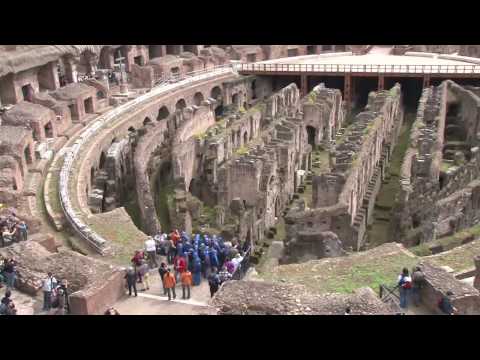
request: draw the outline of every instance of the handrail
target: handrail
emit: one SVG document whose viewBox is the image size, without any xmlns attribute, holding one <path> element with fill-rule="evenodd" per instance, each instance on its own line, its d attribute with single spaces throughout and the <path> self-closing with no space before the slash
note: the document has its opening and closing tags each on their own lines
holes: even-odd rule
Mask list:
<svg viewBox="0 0 480 360">
<path fill-rule="evenodd" d="M 232 65 L 237 71 L 246 72 L 310 72 L 333 73 L 400 73 L 423 74 L 480 74 L 480 65 L 432 65 L 422 64 L 424 65 L 381 64 L 377 65 L 373 64 L 299 64 L 277 63 L 237 63 Z"/>
<path fill-rule="evenodd" d="M 179 77 L 175 76 L 165 77 L 151 91 L 136 98 L 100 116 L 83 130 L 72 146 L 65 151 L 64 162 L 60 172 L 59 187 L 59 198 L 62 209 L 67 221 L 78 234 L 91 245 L 101 254 L 103 255 L 108 248 L 106 240 L 95 232 L 78 217 L 71 202 L 69 184 L 69 177 L 72 172 L 73 165 L 83 145 L 102 128 L 115 120 L 121 115 L 133 110 L 139 105 L 161 94 L 180 86 L 203 79 L 202 74 L 208 77 L 212 75 L 227 73 L 234 70 L 230 63 L 211 68 L 187 73 L 183 76 Z M 175 84 L 170 83 L 171 79 L 175 80 Z"/>
<path fill-rule="evenodd" d="M 400 300 L 400 296 L 395 293 L 395 290 L 399 288 L 399 285 L 396 286 L 392 289 L 383 284 L 382 283 L 380 286 L 380 299 L 386 298 L 387 296 L 392 295 L 398 300 Z M 385 297 L 384 295 L 384 291 L 387 291 L 387 295 Z"/>
<path fill-rule="evenodd" d="M 241 280 L 241 279 L 245 273 L 245 272 L 248 268 L 251 252 L 251 247 L 250 245 L 246 251 L 245 250 L 244 257 L 232 275 L 232 279 L 237 280 Z"/>
</svg>

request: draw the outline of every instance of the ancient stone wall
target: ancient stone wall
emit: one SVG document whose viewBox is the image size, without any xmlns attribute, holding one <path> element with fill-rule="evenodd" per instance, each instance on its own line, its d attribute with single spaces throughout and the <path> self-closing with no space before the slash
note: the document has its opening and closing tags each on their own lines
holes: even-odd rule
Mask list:
<svg viewBox="0 0 480 360">
<path fill-rule="evenodd" d="M 304 209 L 304 205 L 298 204 L 292 208 L 286 216 L 288 253 L 294 258 L 302 257 L 306 253 L 310 253 L 313 247 L 321 250 L 324 246 L 315 246 L 315 241 L 329 240 L 334 253 L 339 253 L 337 237 L 341 242 L 343 248 L 352 248 L 357 250 L 362 246 L 367 225 L 383 174 L 382 168 L 386 165 L 398 137 L 403 120 L 400 86 L 398 84 L 389 91 L 381 91 L 370 95 L 366 111 L 358 114 L 353 124 L 339 133 L 334 146 L 330 151 L 330 161 L 333 166 L 331 173 L 321 175 L 318 179 L 313 178 L 314 196 L 313 209 Z M 323 231 L 331 231 L 334 235 L 322 236 Z M 328 255 L 323 253 L 315 253 L 319 257 Z M 302 235 L 307 232 L 309 236 Z"/>
<path fill-rule="evenodd" d="M 440 86 L 425 89 L 419 104 L 417 118 L 412 127 L 409 149 L 406 153 L 401 172 L 401 190 L 395 206 L 392 224 L 392 234 L 393 238 L 407 245 L 416 245 L 447 235 L 478 223 L 477 183 L 473 180 L 480 175 L 480 156 L 476 131 L 478 124 L 478 110 L 479 98 L 472 92 L 464 89 L 451 81 L 445 81 Z M 448 140 L 452 126 L 452 122 L 464 125 L 465 142 Z M 447 110 L 452 103 L 460 108 L 459 113 L 453 121 Z M 456 160 L 460 152 L 461 160 Z"/>
</svg>

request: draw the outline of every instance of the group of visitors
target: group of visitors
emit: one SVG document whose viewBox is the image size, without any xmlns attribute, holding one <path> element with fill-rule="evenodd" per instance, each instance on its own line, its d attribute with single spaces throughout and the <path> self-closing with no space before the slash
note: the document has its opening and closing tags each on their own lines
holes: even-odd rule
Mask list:
<svg viewBox="0 0 480 360">
<path fill-rule="evenodd" d="M 408 269 L 404 267 L 398 278 L 397 288 L 399 288 L 400 298 L 400 307 L 403 309 L 407 309 L 410 301 L 412 301 L 414 305 L 418 307 L 421 301 L 421 292 L 426 284 L 425 275 L 420 267 L 416 266 L 411 275 Z M 439 310 L 444 314 L 453 315 L 459 311 L 452 305 L 453 292 L 447 291 L 439 300 L 437 305 Z"/>
<path fill-rule="evenodd" d="M 28 236 L 28 227 L 26 223 L 17 217 L 14 209 L 9 209 L 6 215 L 0 216 L 0 246 L 3 247 L 10 245 L 15 242 L 26 241 Z"/>
<path fill-rule="evenodd" d="M 49 312 L 52 308 L 56 309 L 55 314 L 58 315 L 63 315 L 69 312 L 68 292 L 68 283 L 66 279 L 59 282 L 53 275 L 51 272 L 48 272 L 47 277 L 43 281 L 42 285 L 43 297 L 43 306 L 42 310 Z"/>
<path fill-rule="evenodd" d="M 158 234 L 154 237 L 150 237 L 146 240 L 144 249 L 136 251 L 131 261 L 132 266 L 128 268 L 125 275 L 130 297 L 133 293 L 137 296 L 137 283 L 141 283 L 143 287 L 141 291 L 150 290 L 149 271 L 157 267 L 162 281 L 163 293 L 170 300 L 176 298 L 175 287 L 180 283 L 182 287 L 182 299 L 189 299 L 191 294 L 191 286 L 200 286 L 202 279 L 208 280 L 211 298 L 216 293 L 222 283 L 231 279 L 234 273 L 240 269 L 248 243 L 241 247 L 241 243 L 224 241 L 222 237 L 214 235 L 211 237 L 207 234 L 194 234 L 190 237 L 185 231 L 180 232 L 176 229 L 169 234 L 164 233 Z M 158 256 L 164 256 L 167 260 L 158 265 Z"/>
</svg>

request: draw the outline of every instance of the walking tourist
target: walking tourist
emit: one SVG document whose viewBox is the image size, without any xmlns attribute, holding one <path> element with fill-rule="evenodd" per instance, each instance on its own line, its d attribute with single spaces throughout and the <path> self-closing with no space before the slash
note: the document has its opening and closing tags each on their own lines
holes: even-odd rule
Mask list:
<svg viewBox="0 0 480 360">
<path fill-rule="evenodd" d="M 135 296 L 137 296 L 137 291 L 136 284 L 137 276 L 135 271 L 133 267 L 129 267 L 127 270 L 125 277 L 127 284 L 129 292 L 129 296 L 133 295 L 132 294 L 132 288 L 134 291 Z"/>
<path fill-rule="evenodd" d="M 163 262 L 162 262 L 159 268 L 159 273 L 162 283 L 162 287 L 164 292 L 163 295 L 167 295 L 167 292 L 164 281 L 164 275 L 168 272 L 167 265 Z"/>
<path fill-rule="evenodd" d="M 190 290 L 192 283 L 192 273 L 188 270 L 185 271 L 181 273 L 182 294 L 182 299 L 190 299 Z M 185 291 L 187 291 L 187 298 L 185 295 Z"/>
<path fill-rule="evenodd" d="M 211 270 L 213 271 L 212 272 L 209 277 L 208 282 L 209 284 L 211 297 L 213 297 L 216 292 L 218 291 L 220 283 L 220 281 L 219 277 L 215 268 Z"/>
<path fill-rule="evenodd" d="M 141 291 L 145 291 L 150 289 L 150 283 L 149 279 L 150 277 L 149 270 L 149 266 L 145 260 L 144 261 L 143 259 L 142 264 L 138 269 L 139 273 L 140 271 L 140 276 L 142 280 L 143 288 Z"/>
<path fill-rule="evenodd" d="M 425 276 L 420 267 L 416 266 L 412 274 L 412 298 L 414 305 L 418 307 L 420 303 L 421 300 L 420 295 L 421 289 L 424 287 L 425 283 Z"/>
<path fill-rule="evenodd" d="M 52 305 L 52 293 L 56 286 L 57 282 L 57 281 L 51 272 L 48 272 L 47 276 L 43 281 L 43 286 L 42 288 L 44 296 L 43 310 L 45 311 L 49 311 L 51 309 Z"/>
<path fill-rule="evenodd" d="M 3 273 L 5 278 L 6 286 L 7 284 L 7 289 L 13 289 L 15 285 L 16 277 L 16 266 L 17 264 L 15 260 L 11 258 L 7 258 L 4 262 Z"/>
<path fill-rule="evenodd" d="M 171 296 L 173 293 L 173 299 L 176 299 L 176 295 L 175 290 L 176 283 L 175 276 L 171 273 L 170 269 L 167 269 L 167 273 L 164 276 L 164 285 L 167 290 L 168 298 L 168 300 L 171 300 Z"/>
<path fill-rule="evenodd" d="M 409 277 L 409 272 L 407 268 L 404 268 L 399 276 L 398 281 L 398 285 L 400 293 L 400 307 L 405 310 L 408 306 L 408 300 L 410 296 L 410 292 L 412 287 L 412 280 L 410 276 Z"/>
<path fill-rule="evenodd" d="M 158 267 L 157 260 L 157 253 L 156 255 L 157 249 L 155 240 L 151 237 L 149 237 L 145 242 L 145 250 L 147 254 L 147 258 L 151 269 Z"/>
</svg>

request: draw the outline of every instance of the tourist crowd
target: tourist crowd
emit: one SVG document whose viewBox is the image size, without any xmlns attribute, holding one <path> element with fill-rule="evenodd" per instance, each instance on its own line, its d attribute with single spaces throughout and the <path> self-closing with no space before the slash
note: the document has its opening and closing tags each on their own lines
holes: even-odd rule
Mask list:
<svg viewBox="0 0 480 360">
<path fill-rule="evenodd" d="M 26 241 L 28 236 L 28 227 L 26 223 L 17 217 L 15 210 L 12 208 L 3 213 L 5 214 L 0 216 L 0 246 L 3 247 L 7 246 L 13 243 L 13 242 Z"/>
<path fill-rule="evenodd" d="M 235 272 L 240 270 L 244 255 L 248 248 L 248 242 L 242 245 L 237 242 L 229 242 L 218 236 L 205 234 L 194 234 L 190 236 L 184 231 L 173 230 L 170 234 L 162 233 L 158 234 L 154 237 L 150 237 L 146 240 L 144 249 L 136 251 L 131 261 L 132 266 L 128 268 L 125 275 L 130 297 L 133 292 L 137 297 L 137 282 L 143 285 L 142 292 L 150 289 L 149 271 L 157 267 L 162 281 L 163 293 L 170 300 L 176 298 L 175 287 L 181 283 L 183 299 L 189 299 L 191 287 L 200 285 L 203 279 L 208 281 L 211 297 L 215 294 L 223 282 L 230 280 Z M 166 260 L 159 265 L 158 256 L 163 256 Z"/>
<path fill-rule="evenodd" d="M 422 299 L 421 298 L 422 290 L 426 284 L 425 275 L 420 267 L 416 266 L 413 270 L 411 274 L 407 268 L 403 268 L 402 272 L 398 277 L 397 287 L 399 290 L 400 306 L 403 310 L 407 309 L 410 302 L 412 302 L 417 308 L 420 304 Z M 446 294 L 440 297 L 437 304 L 439 310 L 444 314 L 453 315 L 459 311 L 452 304 L 453 293 L 447 290 Z"/>
</svg>

